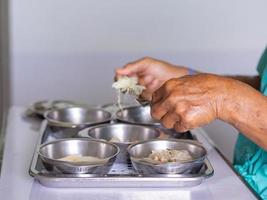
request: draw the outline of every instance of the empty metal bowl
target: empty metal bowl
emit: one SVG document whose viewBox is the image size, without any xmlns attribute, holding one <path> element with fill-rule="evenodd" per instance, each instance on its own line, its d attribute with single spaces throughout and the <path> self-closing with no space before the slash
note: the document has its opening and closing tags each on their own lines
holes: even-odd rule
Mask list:
<svg viewBox="0 0 267 200">
<path fill-rule="evenodd" d="M 117 123 L 119 124 L 105 124 L 87 128 L 82 130 L 78 133 L 78 136 L 83 137 L 87 137 L 95 139 L 108 141 L 113 143 L 119 146 L 120 148 L 120 153 L 117 157 L 117 161 L 116 162 L 124 163 L 128 161 L 129 161 L 129 156 L 127 150 L 127 149 L 129 145 L 140 141 L 144 141 L 154 139 L 159 137 L 160 135 L 160 131 L 154 128 L 150 127 L 143 126 L 130 124 L 121 124 Z"/>
<path fill-rule="evenodd" d="M 109 104 L 104 104 L 99 106 L 99 108 L 100 108 L 109 112 L 115 117 L 117 112 L 120 110 L 119 106 L 117 104 L 113 103 L 107 103 Z M 125 104 L 121 106 L 126 107 L 130 107 L 137 106 L 140 104 L 129 103 L 125 103 L 127 104 L 123 103 Z"/>
<path fill-rule="evenodd" d="M 145 105 L 147 106 L 141 106 L 127 107 L 120 110 L 116 113 L 116 116 L 117 120 L 124 122 L 133 124 L 146 125 L 154 125 L 159 126 L 160 124 L 160 122 L 155 120 L 151 117 L 150 110 L 150 105 Z"/>
<path fill-rule="evenodd" d="M 45 117 L 48 121 L 49 125 L 68 128 L 80 127 L 80 128 L 92 125 L 100 124 L 102 123 L 109 122 L 111 119 L 111 114 L 108 112 L 101 109 L 97 109 L 85 107 L 70 107 L 72 108 L 54 109 L 45 113 Z"/>
<path fill-rule="evenodd" d="M 116 115 L 116 119 L 119 121 L 127 123 L 140 125 L 157 127 L 158 128 L 167 134 L 178 138 L 183 137 L 185 133 L 175 131 L 175 129 L 168 129 L 162 126 L 160 122 L 161 121 L 154 120 L 151 115 L 150 112 L 151 108 L 150 105 L 145 105 L 147 106 L 133 106 L 124 108 L 121 110 L 117 111 Z"/>
<path fill-rule="evenodd" d="M 119 109 L 117 105 L 113 103 L 108 103 L 110 104 L 105 104 L 100 106 L 100 108 L 109 112 L 113 114 L 115 114 L 118 110 Z"/>
<path fill-rule="evenodd" d="M 191 142 L 179 141 L 179 139 L 158 139 L 156 140 L 145 141 L 138 143 L 134 144 L 128 147 L 128 153 L 129 151 L 131 161 L 134 167 L 139 173 L 146 174 L 153 174 L 157 173 L 170 174 L 184 174 L 197 172 L 202 166 L 206 157 L 207 152 L 204 147 L 198 144 L 192 143 Z M 188 161 L 181 161 L 165 163 L 161 164 L 150 162 L 147 159 L 152 152 L 152 150 L 166 150 L 164 149 L 184 150 L 188 150 L 193 159 Z"/>
<path fill-rule="evenodd" d="M 107 174 L 109 171 L 119 152 L 119 147 L 114 144 L 102 141 L 90 140 L 83 138 L 78 139 L 69 139 L 57 140 L 41 145 L 38 153 L 45 166 L 48 166 L 48 168 L 54 167 L 64 173 L 71 173 L 80 174 L 84 173 L 101 174 Z M 78 163 L 66 161 L 58 160 L 59 159 L 71 155 L 76 155 L 97 157 L 104 160 L 96 163 L 91 162 L 87 162 Z"/>
<path fill-rule="evenodd" d="M 46 100 L 42 101 L 39 101 L 34 103 L 31 107 L 32 112 L 42 117 L 44 116 L 45 112 L 46 112 L 52 109 L 68 108 L 69 107 L 85 106 L 86 105 L 77 102 L 65 100 L 55 100 L 51 101 Z"/>
</svg>

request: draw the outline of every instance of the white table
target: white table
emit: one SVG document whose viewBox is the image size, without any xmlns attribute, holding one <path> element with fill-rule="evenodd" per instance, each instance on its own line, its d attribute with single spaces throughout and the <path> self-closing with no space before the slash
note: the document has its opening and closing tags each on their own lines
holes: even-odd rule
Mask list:
<svg viewBox="0 0 267 200">
<path fill-rule="evenodd" d="M 47 188 L 41 185 L 28 174 L 29 167 L 38 137 L 40 125 L 40 121 L 22 118 L 26 109 L 22 107 L 12 107 L 9 112 L 7 129 L 6 130 L 6 141 L 5 145 L 2 172 L 0 180 L 0 200 L 24 200 L 28 199 L 32 200 L 39 199 L 50 200 L 97 199 L 105 200 L 106 199 L 133 199 L 137 200 L 142 199 L 150 199 L 154 200 L 161 199 L 181 199 L 185 200 L 196 199 L 200 200 L 209 199 L 240 199 L 244 200 L 256 198 L 246 186 L 226 163 L 219 154 L 208 141 L 202 129 L 197 129 L 193 132 L 198 135 L 198 139 L 202 142 L 208 151 L 208 157 L 215 170 L 215 174 L 200 185 L 195 187 L 187 188 L 168 189 L 154 188 L 81 188 Z"/>
</svg>

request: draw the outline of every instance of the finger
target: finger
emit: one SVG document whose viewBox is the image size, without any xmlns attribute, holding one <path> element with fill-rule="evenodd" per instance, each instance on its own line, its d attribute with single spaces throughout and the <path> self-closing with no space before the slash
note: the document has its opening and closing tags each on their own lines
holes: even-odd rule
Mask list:
<svg viewBox="0 0 267 200">
<path fill-rule="evenodd" d="M 155 104 L 158 102 L 162 101 L 162 99 L 166 96 L 166 92 L 164 88 L 163 87 L 162 85 L 161 87 L 156 90 L 152 95 L 152 103 Z M 157 83 L 153 83 L 155 87 L 156 84 Z"/>
<path fill-rule="evenodd" d="M 149 92 L 145 90 L 141 95 L 142 98 L 146 100 L 151 101 L 152 99 L 152 93 Z"/>
<path fill-rule="evenodd" d="M 151 103 L 155 104 L 156 103 L 160 101 L 163 97 L 162 92 L 160 89 L 159 87 L 159 89 L 155 91 L 152 95 L 152 99 Z"/>
<path fill-rule="evenodd" d="M 189 108 L 185 105 L 186 106 L 181 106 L 180 109 L 176 109 L 176 113 L 177 111 L 179 112 L 179 116 L 182 116 L 178 122 L 178 123 L 175 124 L 175 129 L 180 132 L 184 132 L 189 130 L 206 124 L 210 122 L 211 120 L 209 114 L 204 112 L 204 113 L 202 112 L 198 109 L 193 108 Z M 181 111 L 178 111 L 179 110 Z"/>
<path fill-rule="evenodd" d="M 216 117 L 216 113 L 206 107 L 203 107 L 195 106 L 187 112 L 187 121 L 190 122 L 191 125 L 190 128 L 194 128 L 205 125 L 209 123 L 215 119 Z"/>
<path fill-rule="evenodd" d="M 174 79 L 171 79 L 167 81 L 162 85 L 161 86 L 159 80 L 155 79 L 155 82 L 152 83 L 150 87 L 152 88 L 152 87 L 156 88 L 156 90 L 153 95 L 152 100 L 153 103 L 155 103 L 159 101 L 161 101 L 162 97 L 165 96 L 169 95 L 169 94 L 174 88 L 174 84 L 178 81 L 174 81 Z"/>
<path fill-rule="evenodd" d="M 160 120 L 168 111 L 166 108 L 158 104 L 155 104 L 151 106 L 151 114 L 152 118 L 157 119 L 155 120 Z"/>
<path fill-rule="evenodd" d="M 178 122 L 177 120 L 174 126 L 174 127 L 177 132 L 181 132 L 182 133 L 188 131 L 190 128 L 180 120 Z"/>
<path fill-rule="evenodd" d="M 139 84 L 146 86 L 146 87 L 152 83 L 154 79 L 153 76 L 149 75 L 144 75 L 146 76 L 141 76 L 138 81 L 139 81 Z"/>
<path fill-rule="evenodd" d="M 142 59 L 129 63 L 122 68 L 117 69 L 116 72 L 119 75 L 125 75 L 132 76 L 132 75 L 141 73 L 145 71 L 147 66 L 148 66 L 149 62 L 148 64 L 148 59 Z"/>
<path fill-rule="evenodd" d="M 152 101 L 152 96 L 153 92 L 157 89 L 158 85 L 158 81 L 157 81 L 153 79 L 152 78 L 152 82 L 149 83 L 149 82 L 145 85 L 144 85 L 146 88 L 141 95 L 144 99 L 151 101 Z M 141 80 L 140 83 L 141 85 L 145 83 Z M 147 79 L 146 81 L 148 81 Z"/>
<path fill-rule="evenodd" d="M 116 70 L 116 76 L 132 76 L 136 74 L 132 68 L 130 68 L 131 65 L 126 65 L 129 67 L 126 68 L 120 68 Z"/>
<path fill-rule="evenodd" d="M 174 112 L 172 111 L 167 112 L 163 117 L 162 117 L 160 121 L 161 121 L 161 123 L 164 127 L 169 129 L 174 128 L 175 123 L 180 120 L 179 115 L 178 115 Z"/>
<path fill-rule="evenodd" d="M 115 68 L 115 72 L 114 81 L 116 81 L 122 77 L 122 76 L 126 76 L 117 72 L 120 71 L 121 68 L 117 68 L 116 70 Z"/>
<path fill-rule="evenodd" d="M 114 80 L 114 83 L 116 81 L 121 77 L 123 76 L 116 73 L 113 80 Z"/>
<path fill-rule="evenodd" d="M 149 84 L 146 86 L 148 90 L 153 91 L 153 92 L 157 90 L 160 86 L 160 81 L 157 79 L 153 79 L 153 81 Z"/>
<path fill-rule="evenodd" d="M 172 107 L 172 105 L 168 103 L 168 97 L 164 99 L 164 98 L 163 96 L 163 100 L 159 101 L 156 103 L 152 103 L 151 106 L 151 116 L 157 120 L 161 120 L 161 119 L 165 114 L 171 110 L 173 110 Z"/>
</svg>

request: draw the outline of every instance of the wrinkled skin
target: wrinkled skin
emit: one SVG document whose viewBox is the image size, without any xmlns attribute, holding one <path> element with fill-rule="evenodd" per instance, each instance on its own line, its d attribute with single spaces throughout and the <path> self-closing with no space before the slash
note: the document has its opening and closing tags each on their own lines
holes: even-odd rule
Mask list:
<svg viewBox="0 0 267 200">
<path fill-rule="evenodd" d="M 190 129 L 198 127 L 208 123 L 219 117 L 218 116 L 217 109 L 217 105 L 220 104 L 220 99 L 222 99 L 225 92 L 224 89 L 218 82 L 222 81 L 222 78 L 214 75 L 202 74 L 192 76 L 186 76 L 182 78 L 171 79 L 169 80 L 153 94 L 151 106 L 151 113 L 153 118 L 160 120 L 163 125 L 167 128 L 174 128 L 180 132 L 184 132 Z"/>
<path fill-rule="evenodd" d="M 215 119 L 220 119 L 231 124 L 239 130 L 258 145 L 267 150 L 267 98 L 251 86 L 243 82 L 228 77 L 209 74 L 199 74 L 191 76 L 187 75 L 188 71 L 183 67 L 178 67 L 158 60 L 150 59 L 140 60 L 129 64 L 122 68 L 117 70 L 117 77 L 122 75 L 137 76 L 141 84 L 148 88 L 143 94 L 147 99 L 151 99 L 152 93 L 151 108 L 151 114 L 153 118 L 160 120 L 163 125 L 168 128 L 175 128 L 178 132 L 183 132 L 209 123 Z"/>
<path fill-rule="evenodd" d="M 188 74 L 188 72 L 187 68 L 180 66 L 176 66 L 169 63 L 151 58 L 146 57 L 141 59 L 134 62 L 129 63 L 122 68 L 117 69 L 116 71 L 116 75 L 115 79 L 116 79 L 121 76 L 125 75 L 130 76 L 134 76 L 138 77 L 138 80 L 140 84 L 146 87 L 146 89 L 142 94 L 143 99 L 151 100 L 153 92 L 157 90 L 164 82 L 172 78 L 178 78 Z"/>
<path fill-rule="evenodd" d="M 215 75 L 207 74 L 199 74 L 192 76 L 185 76 L 181 78 L 171 79 L 166 82 L 158 90 L 154 92 L 151 105 L 151 113 L 154 118 L 160 120 L 163 125 L 168 128 L 174 128 L 179 132 L 184 132 L 191 129 L 202 126 L 209 123 L 215 119 L 220 119 L 231 124 L 238 129 L 257 144 L 266 149 L 267 149 L 267 98 L 250 86 L 242 82 L 233 79 Z"/>
</svg>

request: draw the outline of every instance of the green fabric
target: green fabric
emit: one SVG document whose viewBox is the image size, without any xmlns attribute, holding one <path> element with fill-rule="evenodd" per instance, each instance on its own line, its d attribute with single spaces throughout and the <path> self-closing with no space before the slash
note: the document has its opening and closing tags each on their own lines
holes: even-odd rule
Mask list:
<svg viewBox="0 0 267 200">
<path fill-rule="evenodd" d="M 234 166 L 237 171 L 247 182 L 259 195 L 263 199 L 267 199 L 267 152 L 263 149 L 251 141 L 242 134 L 240 133 L 235 147 L 234 158 Z M 257 69 L 261 78 L 261 85 L 260 89 L 263 94 L 267 97 L 267 46 L 258 64 Z"/>
</svg>

